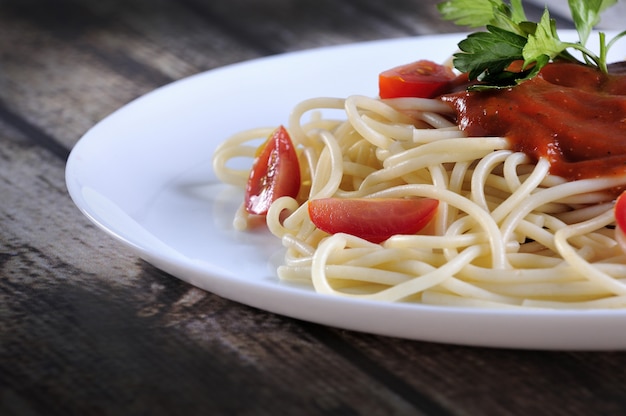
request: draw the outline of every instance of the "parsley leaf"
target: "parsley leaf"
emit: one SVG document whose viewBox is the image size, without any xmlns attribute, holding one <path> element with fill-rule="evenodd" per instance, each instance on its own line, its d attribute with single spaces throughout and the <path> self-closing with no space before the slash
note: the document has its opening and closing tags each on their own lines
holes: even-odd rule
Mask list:
<svg viewBox="0 0 626 416">
<path fill-rule="evenodd" d="M 626 31 L 621 32 L 606 44 L 604 33 L 600 32 L 600 52 L 599 57 L 584 46 L 593 28 L 600 21 L 600 13 L 617 2 L 617 0 L 568 0 L 571 14 L 579 36 L 579 43 L 562 42 L 558 37 L 555 21 L 551 19 L 547 7 L 538 23 L 527 21 L 521 0 L 511 0 L 507 3 L 503 0 L 448 0 L 439 4 L 438 8 L 443 19 L 452 21 L 456 24 L 475 28 L 484 26 L 486 31 L 475 32 L 459 43 L 460 52 L 455 54 L 453 63 L 459 71 L 468 73 L 470 80 L 479 80 L 481 84 L 472 86 L 473 89 L 499 88 L 515 85 L 536 75 L 542 67 L 555 59 L 577 60 L 568 49 L 574 49 L 582 54 L 582 64 L 593 66 L 602 71 L 607 72 L 606 52 L 619 39 L 626 36 Z M 512 62 L 523 59 L 523 66 L 521 72 L 511 72 L 507 70 Z"/>
<path fill-rule="evenodd" d="M 526 16 L 523 8 L 522 1 L 523 0 L 511 0 L 511 5 L 510 10 L 512 20 L 518 22 L 527 21 Z"/>
<path fill-rule="evenodd" d="M 453 62 L 456 68 L 462 72 L 467 72 L 470 79 L 477 79 L 488 82 L 494 80 L 493 76 L 505 70 L 512 62 L 523 58 L 523 50 L 527 38 L 488 24 L 486 32 L 478 32 L 471 34 L 457 45 L 462 52 L 455 54 Z"/>
<path fill-rule="evenodd" d="M 535 63 L 543 56 L 547 56 L 550 60 L 559 55 L 568 45 L 560 41 L 556 32 L 556 28 L 554 20 L 550 19 L 549 13 L 546 8 L 539 23 L 536 27 L 535 32 L 528 35 L 527 42 L 523 48 L 524 66 Z"/>
<path fill-rule="evenodd" d="M 446 20 L 454 21 L 454 23 L 461 26 L 476 27 L 481 27 L 490 23 L 493 18 L 494 1 L 490 0 L 450 0 L 437 5 L 439 11 Z"/>
<path fill-rule="evenodd" d="M 600 13 L 607 8 L 617 3 L 617 0 L 568 0 L 573 20 L 579 36 L 580 42 L 584 45 L 587 41 L 592 28 L 600 22 Z"/>
</svg>

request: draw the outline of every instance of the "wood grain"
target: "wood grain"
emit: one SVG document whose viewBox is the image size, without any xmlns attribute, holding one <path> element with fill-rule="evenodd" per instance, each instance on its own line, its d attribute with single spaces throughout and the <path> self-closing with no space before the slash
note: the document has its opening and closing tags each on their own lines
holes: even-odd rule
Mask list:
<svg viewBox="0 0 626 416">
<path fill-rule="evenodd" d="M 500 350 L 425 343 L 351 332 L 294 320 L 244 306 L 192 287 L 143 262 L 89 222 L 72 203 L 65 188 L 64 167 L 68 151 L 91 126 L 126 103 L 164 84 L 210 69 L 263 56 L 330 45 L 460 30 L 436 18 L 435 1 L 317 0 L 231 0 L 227 2 L 153 0 L 58 1 L 3 0 L 0 11 L 0 415 L 236 414 L 243 415 L 307 414 L 362 415 L 554 415 L 623 414 L 626 409 L 626 355 L 622 352 L 589 353 Z"/>
</svg>

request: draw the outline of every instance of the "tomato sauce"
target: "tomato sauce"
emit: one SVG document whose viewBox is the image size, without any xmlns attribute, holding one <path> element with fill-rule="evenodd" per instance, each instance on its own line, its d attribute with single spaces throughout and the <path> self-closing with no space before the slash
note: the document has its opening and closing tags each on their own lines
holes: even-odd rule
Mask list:
<svg viewBox="0 0 626 416">
<path fill-rule="evenodd" d="M 626 174 L 626 71 L 605 74 L 593 68 L 573 63 L 551 63 L 542 69 L 537 76 L 510 89 L 452 93 L 442 96 L 442 100 L 454 106 L 460 128 L 470 136 L 506 136 L 514 150 L 524 152 L 536 161 L 540 158 L 547 158 L 551 163 L 551 173 L 572 180 Z"/>
</svg>

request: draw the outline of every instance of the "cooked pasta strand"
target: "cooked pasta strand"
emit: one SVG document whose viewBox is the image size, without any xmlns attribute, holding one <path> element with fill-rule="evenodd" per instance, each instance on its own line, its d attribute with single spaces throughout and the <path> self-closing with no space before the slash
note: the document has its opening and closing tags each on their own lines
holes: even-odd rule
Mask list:
<svg viewBox="0 0 626 416">
<path fill-rule="evenodd" d="M 568 182 L 551 174 L 548 160 L 531 161 L 527 155 L 512 150 L 504 137 L 467 137 L 451 120 L 451 107 L 438 100 L 407 98 L 383 100 L 353 95 L 345 99 L 321 97 L 304 101 L 295 107 L 289 119 L 288 130 L 297 149 L 304 184 L 297 198 L 279 198 L 272 205 L 265 220 L 270 231 L 284 242 L 285 262 L 277 269 L 280 279 L 311 285 L 322 294 L 386 301 L 406 301 L 437 305 L 491 308 L 626 308 L 626 257 L 619 247 L 614 234 L 613 197 L 607 189 L 626 186 L 625 177 L 589 179 Z M 378 245 L 347 234 L 328 235 L 317 229 L 308 216 L 306 200 L 325 197 L 354 198 L 433 198 L 440 201 L 437 215 L 430 225 L 418 235 L 396 235 Z M 220 146 L 212 159 L 219 180 L 244 187 L 248 169 L 237 166 L 235 159 L 252 158 L 257 144 L 272 129 L 257 129 L 235 135 Z M 235 228 L 244 229 L 253 221 L 241 208 L 235 215 Z M 329 111 L 340 115 L 335 119 L 328 117 Z"/>
</svg>

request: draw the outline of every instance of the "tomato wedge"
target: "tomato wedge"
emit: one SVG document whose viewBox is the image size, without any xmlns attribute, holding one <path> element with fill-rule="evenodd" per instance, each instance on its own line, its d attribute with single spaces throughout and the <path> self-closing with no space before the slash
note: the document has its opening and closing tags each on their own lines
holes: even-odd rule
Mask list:
<svg viewBox="0 0 626 416">
<path fill-rule="evenodd" d="M 616 203 L 614 207 L 614 213 L 617 226 L 615 232 L 617 241 L 621 245 L 623 250 L 626 251 L 626 190 L 617 198 Z"/>
<path fill-rule="evenodd" d="M 379 96 L 384 99 L 387 98 L 408 97 L 433 98 L 445 92 L 448 86 L 456 77 L 451 68 L 426 60 L 422 60 L 397 67 L 385 71 L 379 74 Z"/>
<path fill-rule="evenodd" d="M 246 211 L 251 214 L 260 215 L 265 215 L 272 203 L 277 199 L 284 196 L 296 197 L 300 187 L 300 168 L 295 148 L 287 131 L 283 126 L 279 126 L 269 137 L 267 141 L 261 146 L 260 151 L 252 166 L 245 191 L 244 203 Z"/>
<path fill-rule="evenodd" d="M 375 243 L 379 243 L 394 235 L 402 234 L 411 235 L 416 233 L 425 227 L 435 214 L 439 201 L 430 198 L 410 199 L 391 198 L 367 199 L 322 198 L 309 201 L 308 206 L 309 216 L 316 227 L 330 234 L 345 233 L 353 235 Z"/>
</svg>

